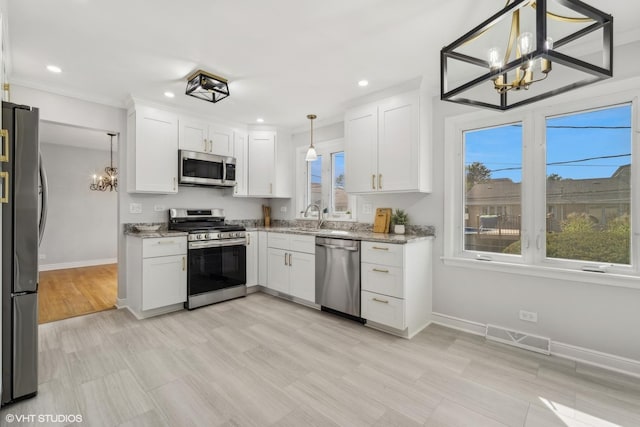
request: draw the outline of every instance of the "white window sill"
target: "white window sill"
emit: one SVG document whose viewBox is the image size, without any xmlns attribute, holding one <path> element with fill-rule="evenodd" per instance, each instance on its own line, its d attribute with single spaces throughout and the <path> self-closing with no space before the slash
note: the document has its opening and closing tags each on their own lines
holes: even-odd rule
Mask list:
<svg viewBox="0 0 640 427">
<path fill-rule="evenodd" d="M 440 257 L 444 264 L 451 267 L 470 268 L 481 270 L 522 275 L 533 277 L 572 281 L 599 285 L 620 287 L 636 289 L 640 289 L 640 277 L 635 275 L 606 272 L 605 273 L 585 271 L 554 267 L 535 265 L 518 264 L 496 261 L 485 261 L 467 258 L 451 257 Z"/>
</svg>

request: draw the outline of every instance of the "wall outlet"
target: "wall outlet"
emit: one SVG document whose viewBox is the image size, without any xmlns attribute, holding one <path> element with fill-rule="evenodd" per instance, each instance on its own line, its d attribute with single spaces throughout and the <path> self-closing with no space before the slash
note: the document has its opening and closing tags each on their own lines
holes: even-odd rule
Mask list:
<svg viewBox="0 0 640 427">
<path fill-rule="evenodd" d="M 142 205 L 139 203 L 130 203 L 129 210 L 130 213 L 134 214 L 138 214 L 142 213 Z"/>
<path fill-rule="evenodd" d="M 43 253 L 39 254 L 39 258 L 40 260 L 44 260 L 48 257 L 47 256 L 46 254 L 41 254 Z"/>
<path fill-rule="evenodd" d="M 363 214 L 372 214 L 372 211 L 373 207 L 371 203 L 364 203 L 363 206 Z"/>
<path fill-rule="evenodd" d="M 536 323 L 537 323 L 538 319 L 538 316 L 536 312 L 531 312 L 523 310 L 520 310 L 519 315 L 519 319 L 525 321 Z"/>
<path fill-rule="evenodd" d="M 164 205 L 154 205 L 154 211 L 157 212 L 161 212 L 165 210 L 166 209 Z"/>
<path fill-rule="evenodd" d="M 286 206 L 282 206 L 280 209 L 280 212 L 285 213 L 287 212 L 287 208 Z"/>
</svg>

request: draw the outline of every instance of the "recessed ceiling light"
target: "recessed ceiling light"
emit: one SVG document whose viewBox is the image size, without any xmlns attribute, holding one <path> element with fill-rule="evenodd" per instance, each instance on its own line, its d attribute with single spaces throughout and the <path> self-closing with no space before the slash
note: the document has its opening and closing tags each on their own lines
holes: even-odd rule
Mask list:
<svg viewBox="0 0 640 427">
<path fill-rule="evenodd" d="M 264 119 L 259 117 L 259 118 L 256 119 L 256 122 L 261 123 L 265 122 L 264 121 Z"/>
<path fill-rule="evenodd" d="M 164 92 L 164 95 L 169 98 L 174 98 L 175 96 L 176 95 L 172 92 L 166 91 L 168 92 Z"/>
<path fill-rule="evenodd" d="M 61 73 L 61 71 L 62 71 L 60 67 L 53 65 L 47 65 L 47 67 L 46 67 L 50 72 L 57 73 Z"/>
<path fill-rule="evenodd" d="M 364 87 L 368 86 L 369 82 L 366 80 L 360 80 L 358 83 L 358 84 L 360 87 Z"/>
</svg>

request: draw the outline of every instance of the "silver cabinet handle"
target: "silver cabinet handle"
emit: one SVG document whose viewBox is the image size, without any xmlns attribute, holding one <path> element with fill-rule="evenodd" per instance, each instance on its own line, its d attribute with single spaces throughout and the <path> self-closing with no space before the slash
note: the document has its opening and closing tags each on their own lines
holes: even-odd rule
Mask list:
<svg viewBox="0 0 640 427">
<path fill-rule="evenodd" d="M 159 240 L 157 243 L 158 245 L 175 244 L 175 241 L 173 240 L 167 241 L 163 240 Z"/>
<path fill-rule="evenodd" d="M 269 185 L 270 190 L 269 188 L 269 194 L 272 194 L 273 192 L 273 185 L 271 182 Z"/>
<path fill-rule="evenodd" d="M 372 174 L 372 189 L 374 190 L 376 189 L 375 184 L 375 174 Z"/>
<path fill-rule="evenodd" d="M 387 247 L 381 247 L 373 246 L 372 249 L 377 250 L 382 250 L 387 251 L 390 249 Z"/>
<path fill-rule="evenodd" d="M 286 266 L 288 265 L 287 260 L 287 253 L 285 253 L 284 256 L 284 265 Z"/>
<path fill-rule="evenodd" d="M 206 138 L 203 139 L 203 144 L 204 146 L 203 151 L 207 152 L 205 151 L 207 151 L 208 143 Z"/>
<path fill-rule="evenodd" d="M 250 234 L 248 234 L 246 235 L 247 239 L 247 245 L 250 245 L 251 243 L 250 238 Z"/>
<path fill-rule="evenodd" d="M 373 297 L 375 298 L 372 298 L 373 301 L 381 303 L 387 304 L 390 302 L 387 300 L 383 300 Z"/>
<path fill-rule="evenodd" d="M 378 177 L 378 189 L 382 189 L 383 188 L 382 185 L 382 174 L 379 174 Z"/>
<path fill-rule="evenodd" d="M 176 181 L 177 181 L 176 177 L 173 177 L 173 190 L 176 191 Z"/>
<path fill-rule="evenodd" d="M 185 271 L 186 269 L 186 257 L 182 257 L 182 271 Z"/>
<path fill-rule="evenodd" d="M 289 254 L 289 266 L 292 266 L 292 254 Z"/>
<path fill-rule="evenodd" d="M 372 271 L 382 273 L 389 273 L 389 270 L 384 270 L 375 268 L 374 267 Z"/>
</svg>

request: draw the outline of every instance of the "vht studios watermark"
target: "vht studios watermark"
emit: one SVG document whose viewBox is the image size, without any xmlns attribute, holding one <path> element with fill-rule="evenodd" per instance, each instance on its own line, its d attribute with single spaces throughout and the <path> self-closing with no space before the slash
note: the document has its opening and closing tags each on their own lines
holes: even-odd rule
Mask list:
<svg viewBox="0 0 640 427">
<path fill-rule="evenodd" d="M 8 423 L 58 423 L 62 424 L 75 423 L 79 423 L 83 422 L 83 418 L 81 414 L 14 414 L 10 413 L 5 415 L 5 421 Z"/>
</svg>

